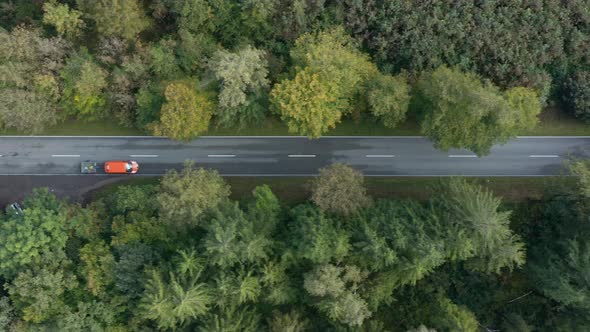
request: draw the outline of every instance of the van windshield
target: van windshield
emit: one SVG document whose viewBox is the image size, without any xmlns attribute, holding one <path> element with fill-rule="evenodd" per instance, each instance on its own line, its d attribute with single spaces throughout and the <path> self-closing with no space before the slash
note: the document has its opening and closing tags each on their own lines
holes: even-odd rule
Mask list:
<svg viewBox="0 0 590 332">
<path fill-rule="evenodd" d="M 132 172 L 133 167 L 132 163 L 128 162 L 127 164 L 126 162 L 126 172 Z"/>
</svg>

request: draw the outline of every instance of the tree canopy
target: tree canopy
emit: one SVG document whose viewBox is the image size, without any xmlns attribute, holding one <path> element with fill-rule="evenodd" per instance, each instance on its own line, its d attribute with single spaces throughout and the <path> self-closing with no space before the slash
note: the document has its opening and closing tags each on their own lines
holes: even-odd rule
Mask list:
<svg viewBox="0 0 590 332">
<path fill-rule="evenodd" d="M 207 130 L 211 119 L 213 106 L 206 95 L 197 91 L 188 82 L 177 82 L 168 84 L 165 89 L 165 96 L 166 100 L 162 106 L 160 113 L 160 122 L 153 124 L 153 130 L 154 134 L 160 136 L 168 136 L 176 140 L 188 141 L 198 136 Z"/>
<path fill-rule="evenodd" d="M 572 167 L 580 185 L 559 187 L 565 191 L 538 201 L 511 201 L 507 204 L 486 188 L 488 182 L 454 177 L 439 182 L 424 199 L 368 196 L 375 191 L 362 192 L 374 202 L 348 214 L 325 212 L 311 202 L 288 200 L 276 183 L 254 187 L 250 194 L 235 186 L 238 196 L 229 197 L 229 187 L 217 173 L 187 164 L 183 171 L 174 171 L 150 184 L 123 184 L 97 194 L 87 206 L 58 200 L 48 190 L 37 190 L 22 202 L 22 211 L 8 207 L 0 218 L 0 275 L 3 281 L 0 297 L 0 324 L 2 328 L 28 330 L 100 331 L 104 330 L 291 331 L 320 330 L 401 331 L 476 331 L 480 328 L 517 330 L 541 325 L 540 331 L 566 331 L 587 328 L 589 307 L 586 279 L 588 272 L 588 203 L 584 189 L 587 164 L 579 163 Z M 358 186 L 360 174 L 352 174 Z"/>
<path fill-rule="evenodd" d="M 523 130 L 532 129 L 537 122 L 536 117 L 541 109 L 535 93 L 525 88 L 516 88 L 508 91 L 505 97 L 497 87 L 489 83 L 483 82 L 475 75 L 470 73 L 464 73 L 456 69 L 442 66 L 428 74 L 424 74 L 418 84 L 420 108 L 423 119 L 421 126 L 424 134 L 433 140 L 436 147 L 446 150 L 453 148 L 466 148 L 473 151 L 479 155 L 487 155 L 494 144 L 505 143 Z"/>
</svg>

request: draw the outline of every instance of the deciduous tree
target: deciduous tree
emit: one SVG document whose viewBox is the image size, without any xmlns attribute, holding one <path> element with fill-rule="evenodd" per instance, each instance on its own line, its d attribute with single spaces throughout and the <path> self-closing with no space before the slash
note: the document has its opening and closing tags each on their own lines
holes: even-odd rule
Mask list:
<svg viewBox="0 0 590 332">
<path fill-rule="evenodd" d="M 188 83 L 184 82 L 176 82 L 167 84 L 164 94 L 167 101 L 162 106 L 159 122 L 153 125 L 153 131 L 155 135 L 162 136 L 167 136 L 177 140 L 188 141 L 198 136 L 208 129 L 210 118 L 211 120 L 213 105 L 206 95 L 198 91 Z"/>
<path fill-rule="evenodd" d="M 58 34 L 65 36 L 69 38 L 74 38 L 78 36 L 85 25 L 82 19 L 82 12 L 71 8 L 66 4 L 58 3 L 55 1 L 44 2 L 43 7 L 44 12 L 43 19 L 44 23 L 54 26 Z"/>
<path fill-rule="evenodd" d="M 218 108 L 216 114 L 221 125 L 230 126 L 239 123 L 243 125 L 262 118 L 264 114 L 256 113 L 248 113 L 248 111 L 257 110 L 261 108 L 251 107 L 247 107 L 253 102 L 252 97 L 258 97 L 268 85 L 267 75 L 268 75 L 267 63 L 264 52 L 250 46 L 247 46 L 235 52 L 229 52 L 225 50 L 220 50 L 215 53 L 209 63 L 209 67 L 220 82 L 220 87 Z"/>
<path fill-rule="evenodd" d="M 39 30 L 22 27 L 17 27 L 9 33 L 0 31 L 0 123 L 5 127 L 13 128 L 26 133 L 40 133 L 43 129 L 56 123 L 58 118 L 56 101 L 60 98 L 60 93 L 56 74 L 61 68 L 68 46 L 61 38 L 43 39 Z"/>
<path fill-rule="evenodd" d="M 346 266 L 342 268 L 332 265 L 321 265 L 305 275 L 304 287 L 309 294 L 319 299 L 315 304 L 318 308 L 332 319 L 343 323 L 350 326 L 361 326 L 364 320 L 371 316 L 372 313 L 368 310 L 368 305 L 357 291 L 367 275 L 354 266 Z"/>
<path fill-rule="evenodd" d="M 107 72 L 95 63 L 91 55 L 87 51 L 83 50 L 70 58 L 60 73 L 63 83 L 63 93 L 61 103 L 65 111 L 70 115 L 86 120 L 93 120 L 105 117 L 107 115 L 105 107 L 106 103 L 106 98 L 104 94 L 104 90 L 107 86 Z"/>
<path fill-rule="evenodd" d="M 530 129 L 535 122 L 535 116 L 541 111 L 538 102 L 530 99 L 531 93 L 523 89 L 514 89 L 508 92 L 509 103 L 496 86 L 481 82 L 476 75 L 449 68 L 442 66 L 430 73 L 423 75 L 418 84 L 419 96 L 423 118 L 421 126 L 424 134 L 434 141 L 436 147 L 445 150 L 452 148 L 467 148 L 480 155 L 488 154 L 493 145 L 499 143 L 505 143 L 511 138 L 516 136 L 521 130 Z M 524 106 L 521 100 L 529 100 L 536 104 Z"/>
<path fill-rule="evenodd" d="M 159 206 L 160 216 L 163 221 L 179 227 L 197 225 L 202 214 L 209 209 L 215 208 L 217 205 L 229 196 L 230 190 L 228 186 L 223 179 L 219 175 L 217 171 L 199 168 L 195 168 L 193 163 L 187 162 L 180 173 L 174 170 L 170 171 L 163 177 L 157 199 Z"/>
<path fill-rule="evenodd" d="M 343 110 L 346 110 L 348 103 L 343 99 L 339 93 L 335 82 L 330 81 L 309 69 L 305 69 L 297 73 L 298 74 L 291 80 L 284 80 L 274 86 L 270 96 L 275 111 L 279 113 L 283 121 L 285 121 L 291 133 L 296 133 L 307 136 L 311 138 L 317 138 L 330 129 L 333 129 L 337 123 L 341 120 Z"/>
<path fill-rule="evenodd" d="M 326 211 L 346 216 L 370 204 L 371 200 L 367 194 L 364 184 L 364 179 L 361 173 L 346 165 L 341 163 L 336 163 L 319 170 L 321 175 L 312 182 L 312 195 L 311 200 L 324 211 Z"/>
<path fill-rule="evenodd" d="M 6 287 L 17 308 L 22 311 L 22 318 L 26 321 L 37 323 L 45 321 L 62 312 L 65 306 L 63 295 L 65 291 L 76 287 L 76 282 L 75 277 L 61 270 L 48 267 L 34 267 L 19 273 L 10 284 Z"/>
<path fill-rule="evenodd" d="M 381 119 L 384 125 L 389 128 L 394 128 L 405 120 L 410 101 L 410 88 L 404 77 L 400 76 L 378 75 L 370 84 L 367 97 L 371 112 L 375 116 Z"/>
<path fill-rule="evenodd" d="M 282 313 L 278 311 L 274 311 L 273 314 L 272 319 L 269 319 L 270 331 L 273 332 L 305 332 L 310 324 L 306 318 L 302 317 L 300 313 L 294 310 L 286 313 Z"/>
<path fill-rule="evenodd" d="M 23 204 L 24 208 L 22 213 L 10 213 L 0 224 L 0 274 L 7 278 L 12 278 L 20 271 L 28 266 L 40 263 L 43 254 L 62 251 L 66 244 L 67 234 L 65 230 L 66 218 L 66 212 L 62 204 L 46 188 L 34 191 L 33 195 Z"/>
<path fill-rule="evenodd" d="M 97 1 L 91 0 L 77 0 L 78 8 L 95 22 L 97 31 L 102 35 L 107 36 L 113 35 L 123 37 L 127 39 L 132 39 L 151 24 L 141 7 L 139 1 L 135 0 L 101 0 Z"/>
<path fill-rule="evenodd" d="M 274 109 L 288 125 L 291 132 L 316 138 L 335 126 L 341 119 L 343 115 L 350 112 L 350 102 L 360 93 L 366 91 L 366 84 L 368 79 L 378 74 L 377 68 L 370 62 L 368 57 L 357 49 L 353 40 L 340 28 L 330 30 L 313 34 L 306 34 L 297 39 L 295 47 L 291 52 L 291 56 L 297 71 L 294 78 L 275 85 L 271 94 Z"/>
<path fill-rule="evenodd" d="M 83 264 L 81 272 L 85 275 L 87 289 L 95 296 L 99 296 L 105 293 L 107 287 L 109 287 L 113 282 L 113 278 L 115 262 L 114 256 L 107 245 L 102 241 L 97 242 L 91 242 L 82 247 L 79 252 L 81 260 Z"/>
<path fill-rule="evenodd" d="M 566 80 L 564 99 L 571 113 L 577 117 L 586 121 L 590 121 L 590 71 L 577 70 Z"/>
</svg>

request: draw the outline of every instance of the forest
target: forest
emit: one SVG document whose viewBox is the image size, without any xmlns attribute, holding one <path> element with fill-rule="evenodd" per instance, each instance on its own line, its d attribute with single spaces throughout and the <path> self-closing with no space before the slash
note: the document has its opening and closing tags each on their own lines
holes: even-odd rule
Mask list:
<svg viewBox="0 0 590 332">
<path fill-rule="evenodd" d="M 428 200 L 378 199 L 368 196 L 362 174 L 343 164 L 334 164 L 321 170 L 320 176 L 310 181 L 311 194 L 308 200 L 294 204 L 282 203 L 267 185 L 260 185 L 240 201 L 229 199 L 231 188 L 216 171 L 197 168 L 189 161 L 181 172 L 171 171 L 156 184 L 116 186 L 84 206 L 58 199 L 46 189 L 35 189 L 18 208 L 6 207 L 0 221 L 0 331 L 262 331 L 285 332 L 312 331 L 588 331 L 590 327 L 590 222 L 590 163 L 577 160 L 569 165 L 578 179 L 575 186 L 554 185 L 541 201 L 505 202 L 487 189 L 462 178 L 448 178 L 437 183 Z"/>
<path fill-rule="evenodd" d="M 0 126 L 24 134 L 38 133 L 72 118 L 84 122 L 102 119 L 140 130 L 146 134 L 167 136 L 182 141 L 190 140 L 213 128 L 228 128 L 237 133 L 242 128 L 255 128 L 266 119 L 275 119 L 287 125 L 289 133 L 316 138 L 334 129 L 343 119 L 364 120 L 392 129 L 408 121 L 418 122 L 419 133 L 429 137 L 439 149 L 467 148 L 482 156 L 492 147 L 536 126 L 542 107 L 556 105 L 583 121 L 590 121 L 590 17 L 587 0 L 393 1 L 357 0 L 43 0 L 22 1 L 0 0 Z"/>
</svg>

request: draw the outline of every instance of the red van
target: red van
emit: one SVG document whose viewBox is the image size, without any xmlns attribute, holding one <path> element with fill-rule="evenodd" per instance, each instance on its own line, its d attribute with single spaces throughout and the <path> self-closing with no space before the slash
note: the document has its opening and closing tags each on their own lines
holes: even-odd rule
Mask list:
<svg viewBox="0 0 590 332">
<path fill-rule="evenodd" d="M 105 173 L 112 174 L 134 174 L 138 172 L 139 167 L 137 161 L 108 161 L 104 163 L 104 169 Z"/>
</svg>

